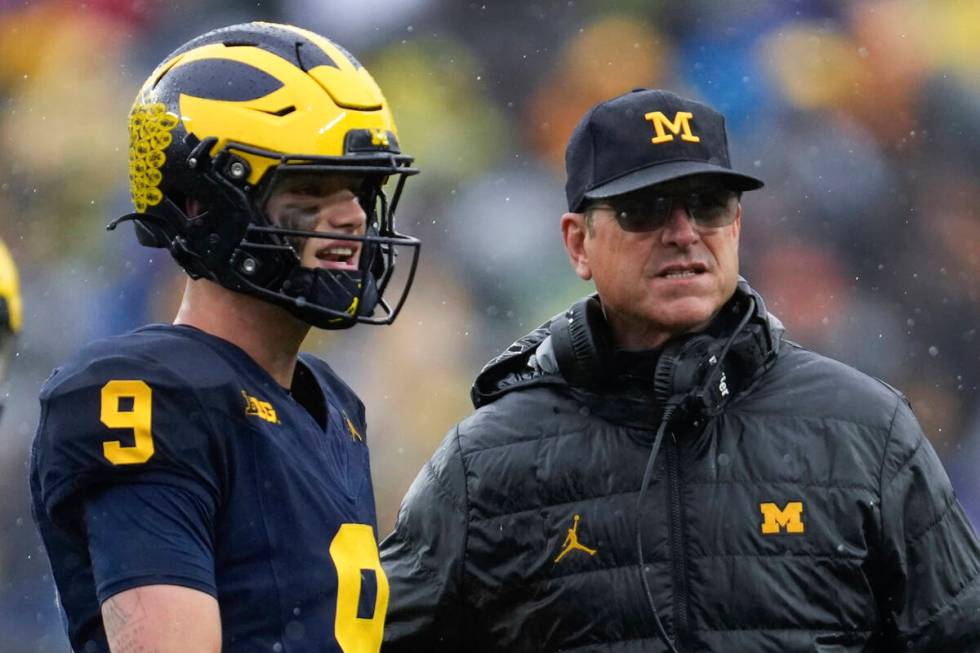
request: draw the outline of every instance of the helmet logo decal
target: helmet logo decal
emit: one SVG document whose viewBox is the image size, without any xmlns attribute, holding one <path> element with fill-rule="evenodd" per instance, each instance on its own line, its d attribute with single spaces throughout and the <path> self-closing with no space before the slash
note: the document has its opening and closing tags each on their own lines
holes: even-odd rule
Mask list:
<svg viewBox="0 0 980 653">
<path fill-rule="evenodd" d="M 180 66 L 180 94 L 199 98 L 229 102 L 243 102 L 263 98 L 282 88 L 285 84 L 280 79 L 248 62 L 217 58 L 209 58 L 189 61 Z M 168 91 L 167 86 L 173 78 L 166 74 L 157 87 L 162 94 Z M 217 78 L 222 83 L 215 83 Z"/>
<path fill-rule="evenodd" d="M 162 178 L 161 169 L 166 160 L 164 151 L 172 142 L 171 131 L 178 125 L 178 117 L 171 113 L 166 112 L 166 105 L 162 103 L 144 105 L 137 102 L 131 110 L 129 118 L 130 147 L 129 152 L 129 172 L 132 200 L 137 211 L 144 212 L 150 206 L 156 206 L 162 201 L 163 195 L 159 188 Z"/>
<path fill-rule="evenodd" d="M 371 129 L 371 135 L 372 145 L 382 147 L 386 149 L 390 146 L 389 138 L 387 131 L 380 129 Z"/>
</svg>

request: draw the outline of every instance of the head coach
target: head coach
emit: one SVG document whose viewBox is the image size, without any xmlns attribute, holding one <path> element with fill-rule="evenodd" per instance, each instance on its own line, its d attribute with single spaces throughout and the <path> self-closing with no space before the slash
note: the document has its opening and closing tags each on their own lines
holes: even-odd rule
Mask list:
<svg viewBox="0 0 980 653">
<path fill-rule="evenodd" d="M 382 562 L 392 587 L 385 650 L 691 652 L 963 652 L 980 650 L 980 546 L 950 487 L 946 473 L 902 395 L 886 384 L 784 339 L 782 326 L 737 271 L 742 192 L 760 188 L 763 182 L 731 169 L 723 115 L 704 105 L 661 90 L 637 90 L 595 106 L 577 125 L 566 150 L 568 212 L 560 219 L 564 243 L 577 276 L 594 282 L 597 292 L 521 339 L 483 368 L 471 391 L 476 411 L 452 430 L 421 472 L 404 500 L 394 531 L 382 545 Z"/>
</svg>

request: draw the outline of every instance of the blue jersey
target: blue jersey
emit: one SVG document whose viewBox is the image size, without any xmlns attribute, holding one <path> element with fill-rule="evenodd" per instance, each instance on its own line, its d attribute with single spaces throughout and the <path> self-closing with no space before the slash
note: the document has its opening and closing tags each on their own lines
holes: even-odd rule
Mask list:
<svg viewBox="0 0 980 653">
<path fill-rule="evenodd" d="M 389 589 L 378 559 L 375 515 L 362 403 L 325 363 L 305 354 L 300 357 L 291 392 L 283 388 L 238 347 L 190 327 L 154 325 L 90 345 L 48 379 L 41 392 L 41 419 L 32 451 L 31 480 L 35 519 L 50 559 L 70 642 L 75 652 L 108 651 L 99 604 L 120 591 L 149 584 L 174 584 L 215 595 L 219 603 L 224 651 L 303 653 L 379 650 Z"/>
</svg>

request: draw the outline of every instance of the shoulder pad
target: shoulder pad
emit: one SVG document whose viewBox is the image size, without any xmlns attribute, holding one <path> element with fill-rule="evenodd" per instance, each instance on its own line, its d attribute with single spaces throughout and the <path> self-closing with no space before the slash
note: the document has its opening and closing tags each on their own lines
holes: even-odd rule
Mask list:
<svg viewBox="0 0 980 653">
<path fill-rule="evenodd" d="M 223 442 L 216 435 L 215 420 L 224 420 L 220 397 L 228 393 L 209 388 L 209 406 L 204 406 L 199 388 L 145 351 L 138 355 L 126 343 L 113 338 L 115 348 L 99 343 L 83 351 L 72 363 L 55 371 L 41 390 L 41 417 L 34 443 L 32 462 L 46 511 L 56 520 L 92 487 L 115 482 L 152 482 L 177 484 L 216 493 L 221 484 L 214 462 L 222 453 Z"/>
</svg>

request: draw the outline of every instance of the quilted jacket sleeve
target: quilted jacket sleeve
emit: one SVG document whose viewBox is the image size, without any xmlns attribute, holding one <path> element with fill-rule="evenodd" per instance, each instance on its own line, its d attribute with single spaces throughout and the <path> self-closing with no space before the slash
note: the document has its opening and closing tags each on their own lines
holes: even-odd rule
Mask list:
<svg viewBox="0 0 980 653">
<path fill-rule="evenodd" d="M 936 454 L 904 400 L 900 400 L 895 414 L 881 469 L 882 580 L 879 595 L 890 651 L 965 653 L 980 650 L 980 543 L 954 494 L 948 478 Z"/>
<path fill-rule="evenodd" d="M 460 584 L 467 532 L 466 487 L 462 460 L 458 444 L 458 431 L 454 429 L 422 469 L 403 500 L 394 530 L 381 544 L 381 560 L 390 585 L 390 597 L 385 629 L 383 650 L 387 652 L 433 650 L 448 651 L 461 650 L 463 633 L 472 636 L 472 622 L 466 623 Z"/>
</svg>

